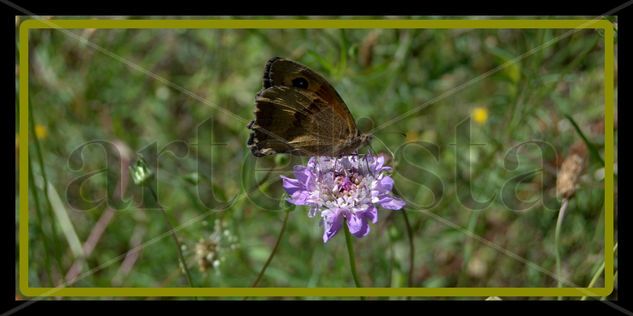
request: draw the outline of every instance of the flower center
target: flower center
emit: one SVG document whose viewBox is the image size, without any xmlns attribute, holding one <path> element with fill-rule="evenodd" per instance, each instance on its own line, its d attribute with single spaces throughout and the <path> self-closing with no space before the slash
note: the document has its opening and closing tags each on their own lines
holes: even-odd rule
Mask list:
<svg viewBox="0 0 633 316">
<path fill-rule="evenodd" d="M 335 201 L 341 198 L 348 203 L 354 204 L 359 196 L 360 192 L 363 191 L 362 184 L 363 176 L 357 172 L 351 171 L 353 172 L 348 171 L 344 173 L 340 172 L 334 172 L 334 186 L 332 192 L 332 196 Z"/>
</svg>

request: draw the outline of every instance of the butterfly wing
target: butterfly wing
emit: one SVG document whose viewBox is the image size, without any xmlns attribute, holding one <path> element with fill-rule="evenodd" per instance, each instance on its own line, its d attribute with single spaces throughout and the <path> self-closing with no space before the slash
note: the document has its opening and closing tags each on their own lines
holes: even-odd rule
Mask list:
<svg viewBox="0 0 633 316">
<path fill-rule="evenodd" d="M 256 98 L 257 107 L 255 113 L 256 119 L 249 127 L 253 132 L 249 141 L 249 145 L 256 156 L 261 156 L 279 153 L 290 153 L 298 155 L 333 155 L 350 133 L 347 126 L 337 121 L 336 114 L 328 103 L 312 92 L 283 86 L 275 86 L 261 91 Z"/>
<path fill-rule="evenodd" d="M 356 130 L 355 122 L 353 117 L 347 106 L 338 93 L 326 79 L 316 72 L 305 66 L 291 60 L 275 57 L 269 60 L 266 65 L 263 80 L 265 89 L 275 86 L 285 86 L 309 91 L 314 93 L 329 104 L 336 115 L 347 125 L 350 130 Z"/>
<path fill-rule="evenodd" d="M 263 81 L 264 89 L 260 91 L 256 99 L 256 119 L 248 126 L 253 131 L 247 143 L 256 157 L 278 153 L 290 153 L 298 155 L 326 155 L 335 156 L 348 149 L 345 145 L 358 136 L 358 131 L 351 113 L 336 90 L 320 75 L 304 66 L 290 60 L 278 58 L 273 58 L 266 64 Z"/>
</svg>

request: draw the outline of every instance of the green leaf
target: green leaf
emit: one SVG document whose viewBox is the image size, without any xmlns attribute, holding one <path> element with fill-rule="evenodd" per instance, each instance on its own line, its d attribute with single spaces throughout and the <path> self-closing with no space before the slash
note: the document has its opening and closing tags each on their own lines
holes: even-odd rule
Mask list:
<svg viewBox="0 0 633 316">
<path fill-rule="evenodd" d="M 588 148 L 591 154 L 591 156 L 603 166 L 605 165 L 605 163 L 603 159 L 600 155 L 595 145 L 590 141 L 589 140 L 582 131 L 579 126 L 571 116 L 567 114 L 563 114 L 570 122 L 573 126 L 576 131 L 582 139 Z"/>
</svg>

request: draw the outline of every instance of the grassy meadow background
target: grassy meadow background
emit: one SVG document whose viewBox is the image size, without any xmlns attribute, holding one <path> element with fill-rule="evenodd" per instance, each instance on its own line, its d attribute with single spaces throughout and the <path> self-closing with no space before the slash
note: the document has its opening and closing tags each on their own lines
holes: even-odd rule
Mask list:
<svg viewBox="0 0 633 316">
<path fill-rule="evenodd" d="M 604 37 L 599 30 L 582 30 L 561 38 L 568 30 L 297 29 L 293 30 L 77 29 L 67 31 L 46 29 L 30 31 L 29 88 L 32 127 L 30 133 L 29 250 L 31 287 L 56 286 L 66 282 L 68 287 L 180 287 L 189 285 L 179 268 L 177 249 L 162 212 L 153 208 L 152 196 L 130 180 L 128 169 L 140 151 L 154 168 L 160 202 L 174 226 L 195 287 L 250 287 L 256 281 L 278 238 L 285 217 L 280 174 L 290 175 L 292 166 L 307 160 L 283 156 L 254 159 L 246 146 L 248 122 L 253 118 L 255 94 L 261 89 L 264 64 L 273 56 L 289 57 L 323 74 L 343 97 L 362 129 L 368 130 L 420 106 L 417 111 L 377 131 L 371 148 L 380 153 L 398 152 L 393 175 L 399 194 L 408 201 L 406 212 L 379 210 L 379 220 L 367 237 L 353 241 L 361 284 L 367 287 L 557 287 L 555 230 L 559 209 L 549 209 L 540 203 L 519 211 L 511 210 L 500 198 L 501 187 L 515 176 L 537 170 L 519 184 L 515 195 L 528 202 L 555 194 L 557 169 L 574 149 L 588 146 L 565 115 L 569 114 L 590 143 L 589 147 L 604 155 Z M 353 287 L 343 233 L 323 245 L 317 218 L 308 218 L 306 206 L 291 210 L 275 255 L 259 281 L 259 287 Z M 585 164 L 562 224 L 559 243 L 562 276 L 579 287 L 588 286 L 604 259 L 604 216 L 604 167 L 600 159 L 585 153 Z M 544 154 L 535 146 L 520 147 L 517 168 L 507 168 L 507 152 L 515 146 L 530 140 L 546 141 L 556 151 Z M 471 152 L 456 154 L 456 125 L 471 118 Z M 469 186 L 478 202 L 495 197 L 485 209 L 472 212 L 458 197 L 458 191 Z M 474 234 L 533 263 L 529 265 L 469 235 Z M 506 67 L 479 77 L 511 60 L 554 39 L 554 41 Z M 436 156 L 416 145 L 406 145 L 417 142 L 436 144 Z M 16 126 L 16 155 L 21 149 Z M 603 286 L 601 274 L 592 284 Z"/>
</svg>

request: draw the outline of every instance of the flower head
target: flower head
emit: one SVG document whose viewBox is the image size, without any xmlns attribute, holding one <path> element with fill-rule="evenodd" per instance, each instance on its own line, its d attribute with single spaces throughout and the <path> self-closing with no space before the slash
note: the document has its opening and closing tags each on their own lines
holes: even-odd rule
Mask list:
<svg viewBox="0 0 633 316">
<path fill-rule="evenodd" d="M 226 253 L 230 250 L 235 250 L 239 244 L 237 237 L 229 230 L 226 222 L 216 219 L 214 223 L 214 228 L 212 233 L 205 238 L 200 238 L 198 242 L 195 245 L 195 255 L 200 272 L 206 272 L 210 267 L 216 270 L 220 267 L 221 263 L 225 261 L 226 257 Z M 206 221 L 202 224 L 206 226 Z"/>
<path fill-rule="evenodd" d="M 338 158 L 321 156 L 311 157 L 306 166 L 299 165 L 294 167 L 294 173 L 295 179 L 282 176 L 283 185 L 290 197 L 288 201 L 296 205 L 305 205 L 310 206 L 309 217 L 320 215 L 324 231 L 323 239 L 325 243 L 336 235 L 345 221 L 351 234 L 358 238 L 366 236 L 370 232 L 369 222 L 376 223 L 378 217 L 376 205 L 386 209 L 397 210 L 405 206 L 405 202 L 392 195 L 393 179 L 385 173 L 392 169 L 384 164 L 384 157 L 367 155 L 362 158 L 355 154 Z"/>
<path fill-rule="evenodd" d="M 474 120 L 477 124 L 484 124 L 488 119 L 488 112 L 487 108 L 483 107 L 477 107 L 472 110 L 472 116 Z"/>
</svg>

